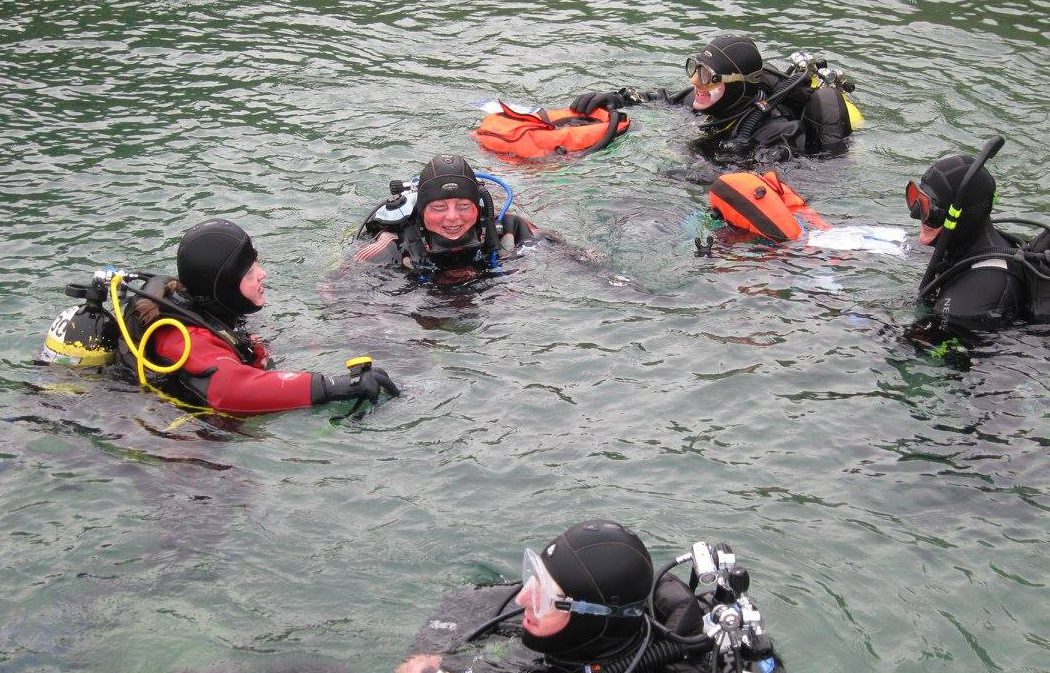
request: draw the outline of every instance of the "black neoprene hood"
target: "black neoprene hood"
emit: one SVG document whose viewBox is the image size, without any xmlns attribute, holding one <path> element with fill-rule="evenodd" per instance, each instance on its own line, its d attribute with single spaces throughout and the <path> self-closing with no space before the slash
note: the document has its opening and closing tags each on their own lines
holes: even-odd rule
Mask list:
<svg viewBox="0 0 1050 673">
<path fill-rule="evenodd" d="M 257 260 L 257 253 L 248 234 L 233 222 L 223 219 L 211 219 L 193 226 L 184 235 L 177 252 L 177 266 L 179 279 L 186 288 L 193 302 L 211 312 L 224 317 L 236 317 L 257 311 L 261 308 L 244 297 L 240 290 L 240 281 Z"/>
</svg>

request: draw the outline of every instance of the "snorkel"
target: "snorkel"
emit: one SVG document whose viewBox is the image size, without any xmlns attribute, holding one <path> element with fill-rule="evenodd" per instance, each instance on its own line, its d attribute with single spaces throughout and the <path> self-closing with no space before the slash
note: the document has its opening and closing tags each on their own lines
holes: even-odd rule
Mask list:
<svg viewBox="0 0 1050 673">
<path fill-rule="evenodd" d="M 996 135 L 986 141 L 977 157 L 973 161 L 957 186 L 954 190 L 945 213 L 942 232 L 937 236 L 934 251 L 929 264 L 921 281 L 918 297 L 920 305 L 927 304 L 927 299 L 933 290 L 940 285 L 938 277 L 942 266 L 949 258 L 949 250 L 953 242 L 951 234 L 955 232 L 964 213 L 963 201 L 971 184 L 986 162 L 995 156 L 1005 143 L 1005 139 L 1001 136 Z"/>
</svg>

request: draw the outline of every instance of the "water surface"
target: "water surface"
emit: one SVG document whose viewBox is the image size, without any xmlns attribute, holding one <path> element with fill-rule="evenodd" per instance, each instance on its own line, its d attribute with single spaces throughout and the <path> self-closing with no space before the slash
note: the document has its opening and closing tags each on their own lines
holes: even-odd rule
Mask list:
<svg viewBox="0 0 1050 673">
<path fill-rule="evenodd" d="M 1021 327 L 990 338 L 950 367 L 906 341 L 914 292 L 928 258 L 913 236 L 903 257 L 717 241 L 712 258 L 692 256 L 695 223 L 705 218 L 705 189 L 668 175 L 697 168 L 684 152 L 694 133 L 687 112 L 655 106 L 632 108 L 633 130 L 602 154 L 543 167 L 512 165 L 481 151 L 467 134 L 481 117 L 473 103 L 491 97 L 556 106 L 588 90 L 684 86 L 684 57 L 722 30 L 749 31 L 776 65 L 798 47 L 820 52 L 854 77 L 867 124 L 844 157 L 784 165 L 783 176 L 836 226 L 880 223 L 915 230 L 903 206 L 903 185 L 944 153 L 975 150 L 993 132 L 1009 140 L 993 163 L 1003 215 L 1046 214 L 1050 2 L 890 2 L 838 7 L 815 2 L 394 2 L 8 2 L 0 10 L 0 213 L 5 223 L 0 259 L 0 669 L 7 671 L 275 670 L 308 665 L 355 671 L 392 669 L 446 589 L 517 573 L 522 546 L 541 544 L 584 516 L 610 516 L 634 527 L 661 563 L 700 539 L 728 541 L 752 572 L 753 594 L 787 663 L 798 670 L 909 671 L 1046 671 L 1050 645 L 1046 455 L 1049 410 L 1047 328 Z M 219 214 L 249 229 L 268 269 L 268 306 L 254 321 L 286 367 L 336 372 L 344 358 L 369 351 L 402 385 L 406 395 L 358 418 L 340 404 L 226 424 L 198 419 L 107 374 L 36 367 L 31 363 L 52 318 L 71 301 L 61 290 L 107 264 L 172 272 L 176 243 L 187 225 Z M 454 151 L 514 184 L 519 211 L 592 252 L 597 263 L 580 263 L 569 250 L 541 249 L 509 264 L 510 274 L 453 291 L 415 286 L 393 271 L 340 268 L 350 236 L 393 178 L 406 179 L 440 151 Z"/>
</svg>

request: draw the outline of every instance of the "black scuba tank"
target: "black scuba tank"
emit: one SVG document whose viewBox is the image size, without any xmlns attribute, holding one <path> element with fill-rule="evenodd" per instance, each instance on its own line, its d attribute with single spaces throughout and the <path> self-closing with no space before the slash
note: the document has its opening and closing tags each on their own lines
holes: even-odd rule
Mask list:
<svg viewBox="0 0 1050 673">
<path fill-rule="evenodd" d="M 38 362 L 49 364 L 59 364 L 86 367 L 94 367 L 108 365 L 114 361 L 118 342 L 118 328 L 112 315 L 103 305 L 108 287 L 97 273 L 92 285 L 70 284 L 65 287 L 65 295 L 86 300 L 82 305 L 67 308 L 52 323 L 45 337 L 45 344 L 38 357 Z"/>
</svg>

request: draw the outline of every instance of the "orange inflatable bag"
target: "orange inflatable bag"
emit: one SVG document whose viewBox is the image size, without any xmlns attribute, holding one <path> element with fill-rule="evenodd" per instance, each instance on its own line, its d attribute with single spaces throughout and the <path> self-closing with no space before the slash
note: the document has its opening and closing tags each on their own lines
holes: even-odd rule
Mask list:
<svg viewBox="0 0 1050 673">
<path fill-rule="evenodd" d="M 809 207 L 804 199 L 780 179 L 776 172 L 771 171 L 761 175 L 743 172 L 726 174 L 719 177 L 711 187 L 708 196 L 710 206 L 720 218 L 732 226 L 752 232 L 778 242 L 800 239 L 806 228 L 830 229 L 830 225 L 815 211 Z"/>
<path fill-rule="evenodd" d="M 626 132 L 630 125 L 630 119 L 621 111 L 598 108 L 586 116 L 568 108 L 541 110 L 531 113 L 517 112 L 500 101 L 502 111 L 486 115 L 472 135 L 485 149 L 526 159 L 542 158 L 554 154 L 567 154 L 573 152 L 592 152 L 604 148 L 616 138 Z"/>
</svg>

